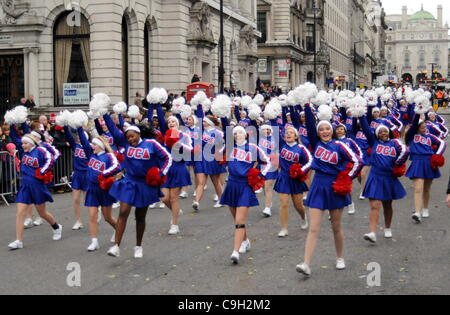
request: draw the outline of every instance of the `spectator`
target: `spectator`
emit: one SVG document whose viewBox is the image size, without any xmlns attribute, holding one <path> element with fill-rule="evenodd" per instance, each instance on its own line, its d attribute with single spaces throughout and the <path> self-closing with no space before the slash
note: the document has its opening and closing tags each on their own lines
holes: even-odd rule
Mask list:
<svg viewBox="0 0 450 315">
<path fill-rule="evenodd" d="M 136 105 L 141 108 L 143 105 L 143 99 L 142 95 L 138 92 L 136 92 L 136 96 L 134 101 L 134 105 Z"/>
<path fill-rule="evenodd" d="M 12 139 L 10 135 L 10 127 L 6 124 L 1 127 L 0 138 L 0 151 L 5 151 L 7 144 L 12 143 L 13 143 Z"/>
<path fill-rule="evenodd" d="M 201 81 L 201 77 L 200 77 L 196 74 L 194 74 L 193 79 L 192 77 L 191 83 L 201 82 L 199 81 Z"/>
<path fill-rule="evenodd" d="M 28 109 L 32 109 L 37 106 L 36 105 L 34 100 L 34 96 L 32 95 L 30 95 L 28 99 L 25 103 L 25 107 L 30 108 Z"/>
</svg>

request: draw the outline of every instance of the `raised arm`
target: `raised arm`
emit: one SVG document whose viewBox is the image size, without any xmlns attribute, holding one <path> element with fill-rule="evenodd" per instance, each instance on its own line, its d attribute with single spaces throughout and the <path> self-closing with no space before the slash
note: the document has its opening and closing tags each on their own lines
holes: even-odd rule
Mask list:
<svg viewBox="0 0 450 315">
<path fill-rule="evenodd" d="M 161 105 L 157 103 L 156 107 L 157 115 L 159 123 L 160 128 L 163 135 L 165 135 L 168 130 L 167 121 L 166 123 L 164 112 Z"/>
<path fill-rule="evenodd" d="M 300 129 L 300 115 L 301 109 L 299 112 L 299 107 L 301 106 L 296 106 L 295 108 L 293 107 L 291 108 L 290 106 L 291 112 L 291 116 L 292 122 L 295 128 L 298 130 Z"/>
<path fill-rule="evenodd" d="M 64 130 L 67 142 L 68 142 L 72 150 L 75 149 L 76 145 L 75 139 L 74 138 L 71 133 L 69 128 L 66 126 L 64 126 Z"/>
<path fill-rule="evenodd" d="M 25 153 L 22 147 L 22 145 L 21 136 L 20 136 L 16 125 L 11 125 L 10 128 L 10 135 L 14 144 L 15 144 L 20 156 L 22 157 L 24 154 Z"/>
<path fill-rule="evenodd" d="M 375 143 L 375 136 L 370 127 L 366 116 L 362 116 L 360 119 L 361 128 L 367 139 L 370 147 L 373 147 Z"/>
<path fill-rule="evenodd" d="M 77 129 L 77 130 L 80 140 L 80 142 L 85 152 L 87 158 L 90 159 L 93 154 L 93 150 L 88 140 L 85 135 L 84 131 L 85 130 L 81 127 Z"/>
<path fill-rule="evenodd" d="M 99 136 L 103 135 L 104 133 L 103 128 L 102 128 L 99 120 L 98 118 L 94 120 L 95 124 L 95 127 Z M 109 130 L 109 125 L 108 128 Z"/>
<path fill-rule="evenodd" d="M 318 136 L 316 126 L 315 118 L 311 108 L 310 105 L 306 104 L 305 107 L 306 128 L 308 133 L 308 139 L 313 148 L 315 148 L 318 142 Z"/>
<path fill-rule="evenodd" d="M 22 124 L 22 129 L 24 133 L 24 134 L 28 134 L 31 133 L 31 130 L 29 125 L 26 122 Z"/>
<path fill-rule="evenodd" d="M 408 131 L 405 138 L 406 144 L 408 144 L 408 145 L 413 141 L 414 137 L 417 133 L 419 128 L 419 125 L 420 115 L 416 114 L 415 116 L 411 127 Z"/>
<path fill-rule="evenodd" d="M 180 126 L 184 127 L 186 126 L 184 120 L 182 118 L 181 114 L 177 114 L 175 115 L 179 121 L 180 125 Z"/>
<path fill-rule="evenodd" d="M 112 119 L 108 114 L 104 114 L 103 118 L 112 136 L 113 136 L 114 142 L 116 144 L 120 147 L 125 147 L 127 143 L 127 141 L 124 133 L 119 130 Z"/>
</svg>

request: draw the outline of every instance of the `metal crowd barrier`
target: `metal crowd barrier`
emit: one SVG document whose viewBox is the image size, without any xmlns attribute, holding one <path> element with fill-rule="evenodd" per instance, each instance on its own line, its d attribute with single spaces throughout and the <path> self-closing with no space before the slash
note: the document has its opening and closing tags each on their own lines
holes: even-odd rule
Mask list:
<svg viewBox="0 0 450 315">
<path fill-rule="evenodd" d="M 73 157 L 72 150 L 68 146 L 63 148 L 56 148 L 60 151 L 61 155 L 57 161 L 53 168 L 54 180 L 54 187 L 70 186 L 71 182 L 70 182 L 73 170 Z"/>
<path fill-rule="evenodd" d="M 9 196 L 12 198 L 17 194 L 19 183 L 19 175 L 17 171 L 16 166 L 15 159 L 18 155 L 17 153 L 12 157 L 9 152 L 0 152 L 0 196 L 7 206 L 10 206 L 6 197 Z"/>
</svg>

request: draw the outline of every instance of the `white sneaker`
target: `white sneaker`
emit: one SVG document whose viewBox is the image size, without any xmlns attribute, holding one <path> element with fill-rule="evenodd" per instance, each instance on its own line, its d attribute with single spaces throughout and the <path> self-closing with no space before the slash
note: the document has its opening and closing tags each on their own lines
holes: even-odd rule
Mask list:
<svg viewBox="0 0 450 315">
<path fill-rule="evenodd" d="M 232 263 L 236 265 L 239 264 L 240 256 L 239 252 L 235 251 L 234 251 L 231 257 L 231 259 Z"/>
<path fill-rule="evenodd" d="M 195 201 L 194 201 L 192 205 L 193 208 L 195 212 L 198 212 L 199 210 L 199 202 Z"/>
<path fill-rule="evenodd" d="M 359 200 L 365 200 L 366 198 L 362 195 L 360 195 Z"/>
<path fill-rule="evenodd" d="M 196 191 L 194 191 L 193 196 L 194 197 L 196 197 L 197 196 Z"/>
<path fill-rule="evenodd" d="M 264 216 L 268 218 L 272 216 L 272 212 L 270 208 L 265 208 L 262 213 L 263 213 Z"/>
<path fill-rule="evenodd" d="M 420 224 L 422 222 L 421 215 L 420 213 L 414 213 L 412 217 L 413 220 L 418 224 Z"/>
<path fill-rule="evenodd" d="M 150 204 L 150 209 L 155 209 L 157 204 L 156 203 L 151 205 Z"/>
<path fill-rule="evenodd" d="M 207 191 L 208 187 L 206 184 L 204 187 L 204 191 Z"/>
<path fill-rule="evenodd" d="M 37 217 L 35 221 L 33 221 L 33 225 L 36 226 L 41 226 L 43 223 L 43 221 L 41 217 Z"/>
<path fill-rule="evenodd" d="M 113 245 L 115 246 L 111 247 L 107 253 L 108 256 L 115 257 L 120 257 L 120 249 L 118 245 Z"/>
<path fill-rule="evenodd" d="M 63 228 L 60 224 L 59 227 L 57 230 L 53 230 L 53 239 L 54 241 L 58 241 L 62 239 L 62 228 Z"/>
<path fill-rule="evenodd" d="M 74 231 L 80 230 L 84 228 L 83 224 L 79 221 L 78 220 L 72 228 L 72 230 L 76 230 Z"/>
<path fill-rule="evenodd" d="M 263 188 L 260 189 L 255 192 L 256 194 L 260 194 L 265 190 Z"/>
<path fill-rule="evenodd" d="M 346 269 L 346 267 L 345 260 L 341 258 L 339 258 L 338 260 L 337 258 L 336 269 L 338 270 L 342 270 Z"/>
<path fill-rule="evenodd" d="M 186 191 L 182 191 L 179 196 L 181 199 L 187 199 L 188 197 L 188 193 Z"/>
<path fill-rule="evenodd" d="M 384 237 L 388 239 L 389 239 L 393 238 L 393 234 L 391 229 L 385 229 L 384 232 Z"/>
<path fill-rule="evenodd" d="M 214 202 L 218 202 L 219 200 L 219 198 L 217 194 L 214 195 L 214 200 L 213 198 Z"/>
<path fill-rule="evenodd" d="M 354 203 L 352 203 L 352 204 L 348 206 L 348 214 L 350 215 L 354 215 L 356 212 Z"/>
<path fill-rule="evenodd" d="M 112 207 L 113 209 L 117 209 L 120 208 L 120 202 L 116 202 L 118 203 L 114 203 Z"/>
<path fill-rule="evenodd" d="M 296 268 L 297 272 L 302 274 L 308 277 L 311 275 L 311 270 L 309 266 L 304 263 L 297 265 Z"/>
<path fill-rule="evenodd" d="M 114 232 L 110 240 L 110 243 L 115 244 L 116 240 L 115 241 L 116 236 L 116 232 Z"/>
<path fill-rule="evenodd" d="M 306 201 L 308 197 L 306 193 L 304 197 L 303 196 L 303 201 Z"/>
<path fill-rule="evenodd" d="M 161 209 L 165 209 L 165 207 L 166 207 L 164 203 L 161 202 L 159 205 L 160 210 Z"/>
<path fill-rule="evenodd" d="M 289 234 L 287 229 L 282 229 L 278 235 L 279 238 L 284 238 L 288 236 Z"/>
<path fill-rule="evenodd" d="M 97 223 L 100 223 L 102 219 L 102 211 L 100 206 L 98 209 L 98 214 Z"/>
<path fill-rule="evenodd" d="M 371 232 L 373 233 L 369 233 L 365 235 L 364 234 L 364 238 L 365 240 L 370 242 L 374 244 L 377 242 L 377 238 L 375 233 Z"/>
<path fill-rule="evenodd" d="M 99 244 L 98 239 L 92 239 L 91 243 L 87 249 L 88 252 L 94 252 L 100 249 L 100 248 Z"/>
<path fill-rule="evenodd" d="M 308 217 L 305 213 L 305 220 L 302 220 L 303 224 L 302 222 L 301 229 L 303 230 L 307 230 L 309 227 Z"/>
<path fill-rule="evenodd" d="M 430 214 L 429 209 L 423 209 L 422 212 L 422 218 L 429 218 L 430 216 Z"/>
<path fill-rule="evenodd" d="M 250 239 L 249 241 L 248 239 L 244 241 L 241 245 L 239 252 L 239 254 L 245 254 L 251 250 L 251 244 Z"/>
<path fill-rule="evenodd" d="M 178 235 L 180 232 L 179 226 L 175 225 L 171 225 L 171 227 L 168 233 L 170 235 Z"/>
<path fill-rule="evenodd" d="M 222 205 L 221 205 L 218 201 L 214 206 L 214 208 L 221 208 L 224 206 Z"/>
<path fill-rule="evenodd" d="M 33 227 L 34 227 L 33 222 L 33 220 L 28 218 L 28 220 L 27 218 L 24 222 L 24 227 L 25 229 L 29 229 Z"/>
<path fill-rule="evenodd" d="M 134 258 L 137 259 L 142 259 L 143 257 L 143 247 L 138 247 L 137 245 L 134 249 Z"/>
<path fill-rule="evenodd" d="M 8 245 L 8 247 L 10 250 L 14 250 L 23 249 L 23 242 L 17 240 Z"/>
</svg>

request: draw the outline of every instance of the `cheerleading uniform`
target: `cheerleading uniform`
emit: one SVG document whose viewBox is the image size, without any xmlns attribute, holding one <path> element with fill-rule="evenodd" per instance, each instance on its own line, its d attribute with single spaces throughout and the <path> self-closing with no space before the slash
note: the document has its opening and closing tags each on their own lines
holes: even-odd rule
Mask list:
<svg viewBox="0 0 450 315">
<path fill-rule="evenodd" d="M 421 115 L 416 115 L 412 126 L 407 135 L 406 141 L 410 148 L 410 152 L 411 154 L 410 159 L 412 162 L 405 176 L 411 179 L 433 179 L 440 178 L 441 174 L 439 170 L 433 170 L 431 166 L 431 158 L 434 154 L 443 155 L 446 149 L 446 143 L 434 135 L 428 134 L 423 135 L 417 134 L 420 116 Z M 436 150 L 432 147 L 438 148 Z"/>
<path fill-rule="evenodd" d="M 441 139 L 445 139 L 444 134 L 444 132 L 442 132 L 438 125 L 430 121 L 426 121 L 427 133 L 427 134 L 431 134 Z"/>
<path fill-rule="evenodd" d="M 83 128 L 78 128 L 78 134 L 87 159 L 89 158 L 86 181 L 88 182 L 85 205 L 87 207 L 110 207 L 117 201 L 109 193 L 109 191 L 101 189 L 100 185 L 99 176 L 101 175 L 106 178 L 113 176 L 120 171 L 120 165 L 114 154 L 102 152 L 98 154 L 94 154 L 92 147 L 85 135 Z"/>
<path fill-rule="evenodd" d="M 110 195 L 116 199 L 122 202 L 137 208 L 145 208 L 160 201 L 160 198 L 164 197 L 159 187 L 149 186 L 146 182 L 146 177 L 148 170 L 155 167 L 160 168 L 162 176 L 166 176 L 168 173 L 172 164 L 172 157 L 162 145 L 157 140 L 141 140 L 136 147 L 129 145 L 124 134 L 116 127 L 111 117 L 105 114 L 104 118 L 107 125 L 113 136 L 116 143 L 125 149 L 125 156 L 124 167 L 126 174 L 122 180 L 115 182 L 110 191 Z"/>
<path fill-rule="evenodd" d="M 51 155 L 45 148 L 39 147 L 35 147 L 29 152 L 25 152 L 22 147 L 22 142 L 15 128 L 11 128 L 11 137 L 17 148 L 21 162 L 21 176 L 20 187 L 16 199 L 16 203 L 31 205 L 41 205 L 47 202 L 53 202 L 53 199 L 46 184 L 42 181 L 36 178 L 36 171 L 40 169 L 40 175 L 44 175 L 51 171 L 53 160 Z"/>
<path fill-rule="evenodd" d="M 275 180 L 279 177 L 279 173 L 278 169 L 274 170 L 273 169 L 274 159 L 278 159 L 278 156 L 274 156 L 273 153 L 276 152 L 276 145 L 275 140 L 273 136 L 270 136 L 266 137 L 260 136 L 259 143 L 258 141 L 259 146 L 265 153 L 267 155 L 270 157 L 272 166 L 268 173 L 265 175 L 265 179 L 268 180 Z"/>
<path fill-rule="evenodd" d="M 71 187 L 75 190 L 80 190 L 86 192 L 88 187 L 87 176 L 88 165 L 89 161 L 83 148 L 81 144 L 77 144 L 68 127 L 64 127 L 66 138 L 70 146 L 73 153 L 73 168 L 74 170 L 72 176 L 72 183 Z"/>
<path fill-rule="evenodd" d="M 369 149 L 370 149 L 368 140 L 364 133 L 361 129 L 358 123 L 358 119 L 353 117 L 352 121 L 353 121 L 350 137 L 355 140 L 356 143 L 362 152 L 363 156 L 362 160 L 363 164 L 363 166 L 370 166 L 370 158 Z"/>
<path fill-rule="evenodd" d="M 365 116 L 362 116 L 360 120 L 362 128 L 369 142 L 369 144 L 372 149 L 371 162 L 372 168 L 363 192 L 363 197 L 374 200 L 387 201 L 402 199 L 406 196 L 406 192 L 398 178 L 394 177 L 393 174 L 394 167 L 399 167 L 404 165 L 408 159 L 409 153 L 407 148 L 400 140 L 395 139 L 384 142 L 377 139 L 375 135 L 371 130 Z"/>
<path fill-rule="evenodd" d="M 119 150 L 117 146 L 114 141 L 113 134 L 112 136 L 111 131 L 105 132 L 104 132 L 99 120 L 100 119 L 95 119 L 95 125 L 98 135 L 103 137 L 109 144 L 114 152 L 118 152 Z"/>
<path fill-rule="evenodd" d="M 346 169 L 348 162 L 354 163 L 348 175 L 352 179 L 357 177 L 362 167 L 362 161 L 344 142 L 333 140 L 327 143 L 320 141 L 317 133 L 314 115 L 310 107 L 306 106 L 305 110 L 309 139 L 313 149 L 313 162 L 311 168 L 316 171 L 315 176 L 309 191 L 307 200 L 305 201 L 305 205 L 313 209 L 326 210 L 330 210 L 342 209 L 352 204 L 350 195 L 343 196 L 335 193 L 332 187 L 339 174 Z"/>
</svg>

